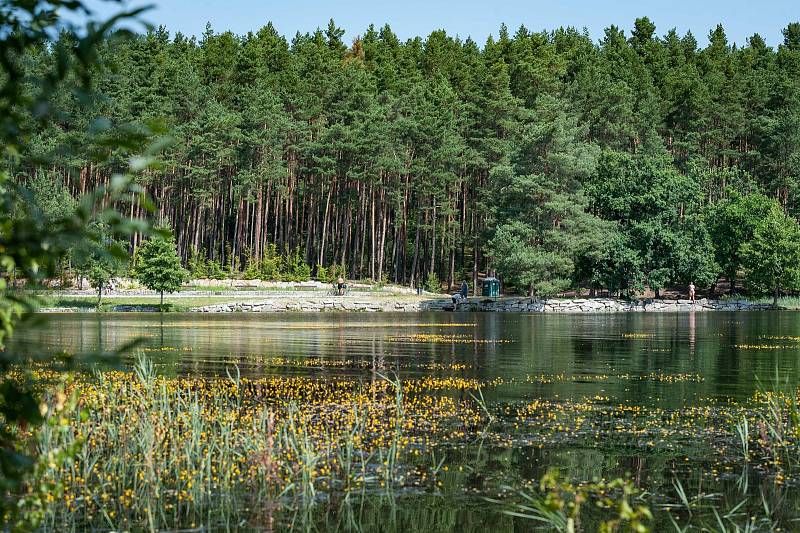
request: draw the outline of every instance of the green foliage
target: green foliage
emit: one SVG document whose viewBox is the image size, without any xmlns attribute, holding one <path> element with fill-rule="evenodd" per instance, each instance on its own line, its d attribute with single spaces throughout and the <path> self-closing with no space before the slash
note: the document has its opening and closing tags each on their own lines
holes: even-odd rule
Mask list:
<svg viewBox="0 0 800 533">
<path fill-rule="evenodd" d="M 525 288 L 531 295 L 546 296 L 553 295 L 568 288 L 573 265 L 568 255 L 559 249 L 546 249 L 551 243 L 543 240 L 538 242 L 535 230 L 526 224 L 519 222 L 512 222 L 499 227 L 492 242 L 492 248 L 497 261 L 498 271 L 518 288 Z"/>
<path fill-rule="evenodd" d="M 316 277 L 315 275 L 316 280 L 323 282 L 331 282 L 330 276 L 327 268 L 320 264 L 317 264 L 316 269 Z"/>
<path fill-rule="evenodd" d="M 496 261 L 498 273 L 517 288 L 538 296 L 551 296 L 569 288 L 576 276 L 576 263 L 602 241 L 605 229 L 601 221 L 586 211 L 587 205 L 582 192 L 581 182 L 594 172 L 597 148 L 578 141 L 583 132 L 566 102 L 551 98 L 541 98 L 536 116 L 523 126 L 513 166 L 499 165 L 492 170 L 491 211 L 497 226 L 488 245 Z"/>
<path fill-rule="evenodd" d="M 625 238 L 619 241 L 618 250 L 607 255 L 612 264 L 600 269 L 617 273 L 608 278 L 612 283 L 609 288 L 636 288 L 645 285 L 657 291 L 669 284 L 694 282 L 697 286 L 708 286 L 717 279 L 718 268 L 713 255 L 714 250 L 705 222 L 701 217 L 702 198 L 698 184 L 679 172 L 662 156 L 647 156 L 633 157 L 623 153 L 607 151 L 601 155 L 597 172 L 586 184 L 593 210 L 605 219 L 617 222 Z"/>
<path fill-rule="evenodd" d="M 97 57 L 115 66 L 114 78 L 98 71 L 103 112 L 123 120 L 165 116 L 175 123 L 177 142 L 160 177 L 166 213 L 173 225 L 193 226 L 176 234 L 182 251 L 201 238 L 207 249 L 188 263 L 194 277 L 236 276 L 247 254 L 246 277 L 304 279 L 290 252 L 274 265 L 270 250 L 302 250 L 310 265 L 344 263 L 353 276 L 406 281 L 433 267 L 441 279 L 449 278 L 447 254 L 454 256 L 454 271 L 492 268 L 493 253 L 518 254 L 511 263 L 544 264 L 542 279 L 514 280 L 520 286 L 533 283 L 546 292 L 566 286 L 653 288 L 678 283 L 712 284 L 718 267 L 735 276 L 735 245 L 718 247 L 712 259 L 702 223 L 715 224 L 707 208 L 727 186 L 746 194 L 757 190 L 777 198 L 785 211 L 797 217 L 799 183 L 796 171 L 800 142 L 796 128 L 800 98 L 794 25 L 786 27 L 784 44 L 773 50 L 756 34 L 743 47 L 730 47 L 721 27 L 715 29 L 707 48 L 700 50 L 694 37 L 670 31 L 660 38 L 654 21 L 638 18 L 630 34 L 611 26 L 598 44 L 571 29 L 539 34 L 524 29 L 481 47 L 440 32 L 402 44 L 389 29 L 371 30 L 351 49 L 322 32 L 299 34 L 290 44 L 270 24 L 248 38 L 208 29 L 201 40 L 172 39 L 165 29 L 108 41 Z M 26 121 L 34 153 L 20 161 L 19 179 L 41 193 L 79 170 L 84 179 L 103 183 L 127 156 L 122 150 L 99 162 L 92 160 L 113 138 L 80 133 L 93 116 L 66 93 L 57 94 L 67 106 L 58 125 Z M 493 206 L 498 193 L 514 196 L 493 183 L 492 172 L 508 166 L 540 194 L 527 212 L 502 213 Z M 64 140 L 78 145 L 81 151 L 57 157 L 47 172 L 35 172 L 37 158 Z M 69 36 L 27 58 L 37 69 L 59 60 L 59 50 L 71 50 Z M 566 248 L 560 240 L 593 241 L 610 231 L 623 232 L 625 245 L 614 250 L 570 243 Z M 492 240 L 496 229 L 531 215 L 532 231 L 509 227 L 515 245 Z M 576 223 L 589 231 L 565 229 L 580 210 L 617 225 L 615 231 L 594 222 Z M 579 210 L 536 214 L 548 204 L 571 203 L 576 197 Z M 546 238 L 542 230 L 550 221 L 558 230 Z M 343 31 L 332 24 L 326 34 L 334 37 Z M 105 133 L 106 121 L 91 123 Z"/>
<path fill-rule="evenodd" d="M 308 281 L 311 276 L 311 268 L 304 260 L 299 249 L 296 249 L 293 253 L 287 254 L 283 259 L 281 268 L 279 270 L 280 278 L 286 281 L 297 282 L 301 282 Z"/>
<path fill-rule="evenodd" d="M 350 48 L 342 43 L 338 26 L 285 38 L 270 24 L 247 36 L 207 29 L 199 40 L 169 34 L 165 28 L 107 39 L 94 54 L 84 53 L 69 32 L 27 52 L 24 61 L 10 63 L 33 83 L 17 86 L 19 95 L 32 104 L 43 95 L 59 103 L 40 120 L 27 120 L 6 138 L 28 140 L 28 152 L 10 164 L 10 174 L 50 208 L 67 204 L 54 199 L 107 182 L 136 154 L 135 143 L 123 142 L 110 126 L 165 117 L 175 132 L 175 144 L 163 150 L 164 168 L 140 183 L 158 194 L 181 251 L 203 246 L 188 263 L 194 277 L 249 277 L 265 279 L 304 279 L 292 256 L 299 248 L 308 266 L 341 264 L 352 277 L 408 283 L 434 268 L 439 279 L 449 280 L 452 272 L 483 272 L 503 265 L 501 274 L 524 291 L 550 292 L 565 287 L 631 291 L 693 282 L 710 286 L 719 270 L 734 276 L 736 243 L 710 248 L 724 224 L 715 225 L 713 204 L 733 195 L 763 194 L 778 201 L 788 215 L 800 217 L 800 52 L 796 44 L 796 25 L 786 25 L 783 45 L 769 48 L 757 33 L 741 46 L 731 46 L 720 25 L 702 49 L 693 35 L 659 31 L 656 22 L 642 16 L 629 32 L 610 26 L 599 43 L 571 28 L 535 33 L 523 27 L 480 45 L 440 31 L 402 42 L 389 27 L 368 29 Z M 48 91 L 31 90 L 37 78 L 67 81 L 70 64 L 76 82 Z M 516 265 L 543 265 L 542 273 L 514 279 Z M 514 221 L 530 226 L 504 228 L 513 245 L 494 238 L 497 230 Z M 508 167 L 518 182 L 495 183 L 494 175 Z M 145 137 L 141 124 L 127 128 L 130 137 Z M 85 98 L 87 81 L 92 79 L 96 98 Z M 96 60 L 113 68 L 83 67 Z M 65 62 L 78 49 L 82 56 Z"/>
<path fill-rule="evenodd" d="M 328 276 L 327 281 L 332 283 L 336 281 L 340 278 L 347 280 L 347 272 L 345 268 L 341 265 L 337 264 L 332 264 L 328 269 Z"/>
<path fill-rule="evenodd" d="M 85 19 L 85 5 L 77 0 L 10 0 L 0 5 L 0 62 L 2 69 L 0 96 L 0 140 L 4 157 L 0 169 L 0 345 L 13 331 L 21 312 L 36 307 L 32 298 L 7 290 L 6 279 L 21 276 L 31 286 L 53 276 L 71 252 L 99 283 L 112 269 L 107 261 L 122 256 L 113 239 L 128 238 L 135 232 L 147 233 L 148 225 L 137 219 L 121 216 L 116 210 L 117 204 L 136 200 L 145 212 L 152 207 L 139 186 L 124 172 L 141 170 L 151 166 L 150 156 L 163 148 L 163 143 L 151 147 L 146 156 L 130 161 L 133 154 L 140 153 L 153 130 L 145 127 L 127 130 L 118 129 L 85 105 L 96 102 L 92 84 L 98 72 L 98 48 L 119 20 L 135 18 L 139 11 L 121 13 L 110 20 L 81 26 L 69 21 Z M 4 495 L 1 505 L 3 529 L 34 530 L 41 516 L 42 499 L 56 493 L 58 488 L 35 484 L 36 479 L 27 479 L 42 464 L 23 429 L 35 428 L 44 421 L 44 407 L 39 396 L 46 387 L 25 374 L 13 380 L 9 372 L 27 361 L 7 350 L 0 350 L 0 486 Z M 72 156 L 71 143 L 51 133 L 65 116 L 67 109 L 85 115 L 72 131 L 103 146 L 95 162 L 99 163 L 121 156 L 100 186 L 74 202 L 57 179 L 49 183 L 42 176 L 57 166 L 52 155 Z M 66 449 L 47 459 L 47 467 L 64 464 L 75 449 Z M 37 143 L 44 131 L 50 143 L 45 151 Z M 26 498 L 18 497 L 26 479 L 29 483 Z M 108 229 L 108 240 L 98 230 L 99 224 Z M 27 172 L 28 180 L 11 179 Z M 32 59 L 48 57 L 33 67 Z M 88 142 L 79 149 L 92 151 Z M 59 43 L 52 42 L 53 35 L 59 35 Z"/>
<path fill-rule="evenodd" d="M 283 262 L 275 244 L 269 244 L 265 250 L 264 256 L 260 265 L 261 279 L 280 281 L 282 279 L 281 274 L 282 266 Z"/>
<path fill-rule="evenodd" d="M 285 255 L 278 254 L 277 246 L 273 244 L 267 246 L 264 252 L 264 256 L 260 261 L 251 256 L 246 260 L 246 267 L 243 275 L 245 279 L 259 279 L 273 281 L 303 282 L 311 279 L 311 267 L 305 261 L 299 249 Z M 317 279 L 323 280 L 330 276 L 330 271 L 318 264 L 317 269 Z"/>
<path fill-rule="evenodd" d="M 757 33 L 743 46 L 731 46 L 719 25 L 703 49 L 691 34 L 660 33 L 656 22 L 642 16 L 628 33 L 612 25 L 599 43 L 572 29 L 533 33 L 524 27 L 481 45 L 439 31 L 403 43 L 388 27 L 368 30 L 350 49 L 341 42 L 342 29 L 331 22 L 326 30 L 298 34 L 289 42 L 270 24 L 248 36 L 209 29 L 196 41 L 160 28 L 136 36 L 121 32 L 90 54 L 67 32 L 45 45 L 26 48 L 24 60 L 8 62 L 20 79 L 42 77 L 43 90 L 19 83 L 11 91 L 30 104 L 45 94 L 62 108 L 40 106 L 46 116 L 18 124 L 7 139 L 28 139 L 28 153 L 9 158 L 9 174 L 35 197 L 45 220 L 68 203 L 68 193 L 108 182 L 133 156 L 153 117 L 166 117 L 174 128 L 176 143 L 162 151 L 166 165 L 145 183 L 159 194 L 181 252 L 203 244 L 188 263 L 194 277 L 248 277 L 266 279 L 306 279 L 306 269 L 294 261 L 298 248 L 308 266 L 339 264 L 353 277 L 406 283 L 433 269 L 442 281 L 454 272 L 485 272 L 495 267 L 519 289 L 544 294 L 568 287 L 635 291 L 688 283 L 711 286 L 720 269 L 733 278 L 741 261 L 735 256 L 748 235 L 724 236 L 728 213 L 712 205 L 737 195 L 763 194 L 778 201 L 788 215 L 800 217 L 800 75 L 796 25 L 786 25 L 783 44 L 771 49 Z M 131 121 L 122 140 L 112 126 Z M 711 242 L 723 236 L 712 255 Z M 22 53 L 11 45 L 10 58 Z"/>
<path fill-rule="evenodd" d="M 710 208 L 707 219 L 710 233 L 714 246 L 716 260 L 729 280 L 735 281 L 738 272 L 742 266 L 742 259 L 740 254 L 744 245 L 752 240 L 756 229 L 761 222 L 773 215 L 780 212 L 781 208 L 778 202 L 758 193 L 742 195 L 734 190 L 729 197 L 725 198 Z"/>
<path fill-rule="evenodd" d="M 252 254 L 248 253 L 245 260 L 245 268 L 242 273 L 242 277 L 247 280 L 253 280 L 260 279 L 261 275 L 261 264 Z"/>
<path fill-rule="evenodd" d="M 742 245 L 740 253 L 745 272 L 747 290 L 755 294 L 772 294 L 775 306 L 782 291 L 800 291 L 800 226 L 797 221 L 774 209 L 756 225 L 752 239 Z"/>
<path fill-rule="evenodd" d="M 75 211 L 78 205 L 76 201 L 65 186 L 62 176 L 42 171 L 37 173 L 28 179 L 23 187 L 32 194 L 29 204 L 40 211 L 40 215 L 46 225 L 57 225 L 59 221 L 69 218 Z"/>
<path fill-rule="evenodd" d="M 205 250 L 201 249 L 192 248 L 187 264 L 189 275 L 191 279 L 209 279 L 222 280 L 232 277 L 232 273 L 228 268 L 227 272 L 223 267 L 219 260 L 207 257 Z"/>
<path fill-rule="evenodd" d="M 203 268 L 208 279 L 221 280 L 225 279 L 229 277 L 218 260 L 213 258 L 205 261 Z"/>
<path fill-rule="evenodd" d="M 560 533 L 576 533 L 588 530 L 581 526 L 583 516 L 595 508 L 610 514 L 611 518 L 601 519 L 596 526 L 599 533 L 610 533 L 618 531 L 628 531 L 642 533 L 650 531 L 649 525 L 653 518 L 652 513 L 647 506 L 635 504 L 634 499 L 640 494 L 631 480 L 619 478 L 609 481 L 600 481 L 582 484 L 574 484 L 560 479 L 557 471 L 551 469 L 540 479 L 539 494 L 533 495 L 521 493 L 524 503 L 517 504 L 505 512 L 509 515 L 542 523 Z"/>
<path fill-rule="evenodd" d="M 88 280 L 91 286 L 98 291 L 98 305 L 100 304 L 103 290 L 107 288 L 112 279 L 119 276 L 124 272 L 129 260 L 127 249 L 117 240 L 110 237 L 107 225 L 94 223 L 91 227 L 93 231 L 92 239 L 78 244 L 70 250 L 72 262 L 77 272 Z"/>
<path fill-rule="evenodd" d="M 162 306 L 164 292 L 172 293 L 180 289 L 182 283 L 188 280 L 188 272 L 182 267 L 180 258 L 177 253 L 175 242 L 172 233 L 167 230 L 162 229 L 143 244 L 138 251 L 138 263 L 135 270 L 135 278 L 149 289 L 160 292 Z"/>
<path fill-rule="evenodd" d="M 189 259 L 188 259 L 187 264 L 190 275 L 192 279 L 209 279 L 206 257 L 204 252 L 193 247 L 192 247 Z"/>
<path fill-rule="evenodd" d="M 432 293 L 438 294 L 442 292 L 442 283 L 435 272 L 428 274 L 425 280 L 424 289 L 425 290 Z"/>
</svg>

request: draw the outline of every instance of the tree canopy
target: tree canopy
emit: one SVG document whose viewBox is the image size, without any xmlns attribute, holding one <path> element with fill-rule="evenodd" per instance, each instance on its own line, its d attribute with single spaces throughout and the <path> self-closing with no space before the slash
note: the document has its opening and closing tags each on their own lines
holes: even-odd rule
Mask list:
<svg viewBox="0 0 800 533">
<path fill-rule="evenodd" d="M 159 202 L 155 221 L 173 229 L 180 259 L 204 258 L 216 273 L 263 272 L 274 248 L 282 258 L 299 258 L 314 274 L 340 268 L 349 277 L 420 284 L 430 277 L 449 283 L 493 270 L 519 290 L 547 294 L 570 286 L 619 291 L 679 284 L 712 285 L 720 273 L 733 280 L 741 263 L 736 242 L 748 236 L 724 235 L 725 201 L 755 193 L 774 200 L 791 217 L 800 217 L 800 52 L 796 23 L 786 25 L 784 42 L 772 48 L 756 33 L 744 43 L 730 43 L 721 25 L 710 29 L 708 45 L 642 17 L 630 33 L 611 25 L 598 43 L 572 27 L 543 31 L 504 28 L 481 44 L 440 31 L 402 41 L 388 25 L 367 27 L 353 42 L 343 42 L 343 31 L 332 20 L 317 30 L 287 39 L 271 24 L 242 36 L 208 26 L 200 38 L 170 33 L 163 27 L 140 34 L 120 33 L 102 41 L 97 56 L 106 69 L 91 68 L 99 95 L 88 108 L 74 91 L 55 89 L 63 108 L 57 121 L 27 123 L 31 148 L 27 156 L 3 162 L 10 173 L 40 195 L 55 198 L 65 190 L 74 197 L 106 182 L 131 159 L 130 146 L 109 146 L 108 125 L 128 124 L 132 133 L 163 118 L 175 141 L 161 151 L 164 164 L 141 175 L 137 184 Z M 66 35 L 28 55 L 25 67 L 33 72 L 52 64 L 71 39 Z M 79 146 L 80 150 L 60 151 L 44 170 L 37 159 L 57 145 Z M 146 212 L 146 205 L 135 201 L 124 209 L 133 218 Z M 131 253 L 144 241 L 138 233 L 129 240 Z M 53 191 L 42 191 L 42 178 L 53 184 Z"/>
</svg>

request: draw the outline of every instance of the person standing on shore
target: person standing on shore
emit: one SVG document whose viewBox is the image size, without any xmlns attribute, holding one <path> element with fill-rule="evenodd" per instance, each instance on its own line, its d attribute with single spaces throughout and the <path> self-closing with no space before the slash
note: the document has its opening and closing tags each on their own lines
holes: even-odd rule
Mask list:
<svg viewBox="0 0 800 533">
<path fill-rule="evenodd" d="M 694 282 L 690 282 L 688 289 L 689 295 L 689 299 L 693 304 L 695 301 L 696 289 L 694 284 L 692 283 Z"/>
<path fill-rule="evenodd" d="M 337 280 L 337 291 L 339 296 L 343 296 L 344 294 L 345 288 L 346 288 L 344 279 L 340 276 Z"/>
<path fill-rule="evenodd" d="M 464 280 L 461 285 L 460 292 L 462 299 L 466 300 L 468 296 L 469 287 L 467 282 L 468 281 Z"/>
</svg>

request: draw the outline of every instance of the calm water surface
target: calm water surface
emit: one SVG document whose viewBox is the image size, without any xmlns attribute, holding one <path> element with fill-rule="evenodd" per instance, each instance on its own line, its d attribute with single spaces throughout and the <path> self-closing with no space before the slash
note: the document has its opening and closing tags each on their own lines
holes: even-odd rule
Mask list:
<svg viewBox="0 0 800 533">
<path fill-rule="evenodd" d="M 503 400 L 550 391 L 564 398 L 577 398 L 601 392 L 616 401 L 679 404 L 699 397 L 743 399 L 753 394 L 760 381 L 772 380 L 777 369 L 783 377 L 795 379 L 800 375 L 800 343 L 775 337 L 800 337 L 800 312 L 711 312 L 668 314 L 547 315 L 470 313 L 284 314 L 53 314 L 45 325 L 18 332 L 11 349 L 31 354 L 109 352 L 139 337 L 149 355 L 161 363 L 166 373 L 189 375 L 225 375 L 225 369 L 238 366 L 242 374 L 253 377 L 288 372 L 315 375 L 355 374 L 370 377 L 371 371 L 395 371 L 400 377 L 427 374 L 431 363 L 466 363 L 461 375 L 483 379 L 502 378 L 510 383 L 498 392 Z M 359 368 L 276 366 L 269 361 L 277 358 L 314 358 L 359 362 Z M 704 381 L 675 384 L 670 382 L 617 380 L 614 375 L 677 374 L 699 374 Z M 561 374 L 575 379 L 548 387 L 524 382 L 527 376 Z M 425 342 L 423 335 L 468 336 L 482 342 Z M 780 349 L 752 349 L 753 345 L 785 345 Z M 609 378 L 596 383 L 598 376 Z"/>
<path fill-rule="evenodd" d="M 223 375 L 235 365 L 243 376 L 302 374 L 319 377 L 344 376 L 368 380 L 395 373 L 402 378 L 436 373 L 488 380 L 502 378 L 501 384 L 483 392 L 488 402 L 494 406 L 541 399 L 572 401 L 595 397 L 610 405 L 622 404 L 669 410 L 701 404 L 748 400 L 760 386 L 769 388 L 776 374 L 796 385 L 800 376 L 800 312 L 731 312 L 570 315 L 464 313 L 290 314 L 60 314 L 48 316 L 48 323 L 18 333 L 9 348 L 31 354 L 110 352 L 137 338 L 143 338 L 142 349 L 157 361 L 162 373 L 182 375 Z M 675 471 L 690 490 L 713 489 L 724 495 L 718 504 L 732 507 L 739 501 L 733 479 L 703 488 L 703 471 L 709 463 L 688 443 L 681 443 L 673 450 L 653 454 L 643 453 L 636 447 L 601 442 L 591 445 L 495 447 L 481 443 L 468 449 L 447 451 L 448 463 L 469 465 L 473 475 L 456 479 L 441 495 L 409 494 L 401 505 L 376 500 L 358 509 L 358 517 L 337 513 L 333 526 L 346 519 L 363 530 L 482 531 L 491 525 L 494 529 L 528 531 L 532 524 L 497 514 L 485 500 L 485 488 L 509 479 L 535 479 L 553 465 L 578 480 L 627 474 L 651 492 L 674 495 Z M 766 493 L 797 511 L 796 489 L 778 493 L 771 489 Z M 754 480 L 746 490 L 755 502 L 746 508 L 757 509 L 765 489 Z M 296 365 L 303 358 L 342 361 L 346 365 Z M 460 342 L 427 342 L 428 335 L 458 336 Z M 658 520 L 656 531 L 675 530 L 664 520 Z M 658 377 L 690 376 L 677 381 Z M 323 529 L 333 529 L 330 521 L 323 521 Z M 457 363 L 457 370 L 442 369 Z M 289 365 L 274 362 L 289 359 Z"/>
</svg>

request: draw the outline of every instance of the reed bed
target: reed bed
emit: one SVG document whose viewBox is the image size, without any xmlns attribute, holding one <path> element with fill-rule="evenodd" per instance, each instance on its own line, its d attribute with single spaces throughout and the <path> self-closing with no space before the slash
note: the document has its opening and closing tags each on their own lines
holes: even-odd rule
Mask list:
<svg viewBox="0 0 800 533">
<path fill-rule="evenodd" d="M 726 525 L 734 524 L 747 507 L 711 508 L 702 497 L 686 498 L 691 488 L 725 484 L 736 473 L 742 498 L 752 499 L 756 482 L 774 487 L 800 485 L 800 412 L 796 389 L 788 383 L 772 383 L 744 405 L 706 401 L 676 409 L 617 403 L 602 395 L 573 400 L 533 398 L 501 405 L 484 395 L 505 382 L 455 376 L 450 366 L 435 367 L 452 373 L 404 380 L 372 372 L 359 379 L 329 376 L 318 378 L 289 375 L 245 379 L 234 369 L 221 378 L 161 377 L 149 359 L 141 356 L 132 372 L 114 371 L 80 375 L 48 399 L 48 423 L 34 435 L 42 458 L 67 455 L 66 460 L 45 461 L 37 482 L 47 489 L 42 531 L 123 530 L 197 530 L 276 529 L 319 520 L 319 509 L 341 508 L 337 520 L 347 520 L 348 506 L 366 498 L 435 494 L 448 478 L 459 491 L 468 491 L 476 476 L 488 475 L 469 458 L 456 459 L 453 450 L 480 455 L 485 448 L 500 457 L 507 450 L 549 450 L 596 449 L 622 457 L 635 456 L 672 471 L 685 498 L 666 495 L 663 484 L 635 488 L 636 513 L 625 518 L 619 508 L 635 495 L 626 479 L 596 486 L 622 497 L 598 511 L 598 520 L 649 523 L 648 504 L 654 513 L 671 512 L 683 531 L 701 530 L 718 512 Z M 584 480 L 544 483 L 519 477 L 521 470 L 510 465 L 488 477 L 483 495 L 497 490 L 498 514 L 504 508 L 515 521 L 546 516 L 538 498 L 569 500 L 573 486 L 580 500 L 586 499 Z M 701 375 L 651 373 L 623 378 L 661 383 L 702 382 Z M 525 385 L 589 379 L 585 376 L 529 376 Z M 680 485 L 693 472 L 698 472 L 697 483 Z M 595 376 L 599 380 L 622 379 L 621 375 Z M 773 500 L 755 507 L 777 508 Z M 570 516 L 551 515 L 566 524 Z"/>
<path fill-rule="evenodd" d="M 224 379 L 158 377 L 150 361 L 141 358 L 134 373 L 108 372 L 77 381 L 68 392 L 80 398 L 80 409 L 56 414 L 63 422 L 46 426 L 39 434 L 39 447 L 43 455 L 58 449 L 78 449 L 75 459 L 45 470 L 43 480 L 59 489 L 51 492 L 60 499 L 48 514 L 44 529 L 59 530 L 94 528 L 123 530 L 144 525 L 144 529 L 221 527 L 234 523 L 273 520 L 271 510 L 314 506 L 334 493 L 390 491 L 399 486 L 425 485 L 433 480 L 420 461 L 435 435 L 437 443 L 482 418 L 481 413 L 446 396 L 423 394 L 446 387 L 477 388 L 479 383 L 458 378 L 430 378 L 404 383 L 384 377 L 364 384 L 350 380 L 316 380 L 299 377 L 280 377 L 251 380 L 232 375 Z"/>
</svg>

